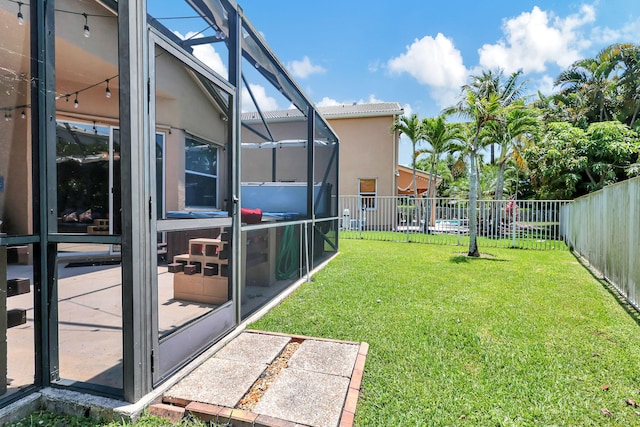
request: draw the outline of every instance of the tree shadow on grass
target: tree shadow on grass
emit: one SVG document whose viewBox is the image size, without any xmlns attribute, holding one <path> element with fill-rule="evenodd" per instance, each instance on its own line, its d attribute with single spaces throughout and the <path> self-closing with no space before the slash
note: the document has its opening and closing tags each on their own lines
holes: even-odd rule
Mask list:
<svg viewBox="0 0 640 427">
<path fill-rule="evenodd" d="M 465 254 L 466 255 L 458 255 L 450 257 L 449 261 L 455 264 L 461 264 L 465 263 L 485 261 L 496 262 L 508 262 L 509 260 L 498 258 L 490 254 L 483 254 L 479 257 L 471 257 Z"/>
</svg>

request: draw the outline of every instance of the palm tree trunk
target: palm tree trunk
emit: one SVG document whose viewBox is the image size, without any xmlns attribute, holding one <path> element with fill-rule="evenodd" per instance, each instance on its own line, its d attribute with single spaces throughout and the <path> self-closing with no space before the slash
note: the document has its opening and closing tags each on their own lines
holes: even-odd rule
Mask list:
<svg viewBox="0 0 640 427">
<path fill-rule="evenodd" d="M 474 153 L 476 160 L 474 161 L 476 169 L 475 173 L 476 177 L 477 189 L 477 198 L 478 200 L 482 200 L 483 196 L 482 187 L 480 176 L 480 163 L 479 165 L 480 159 L 476 156 L 478 155 Z"/>
<path fill-rule="evenodd" d="M 413 167 L 413 171 L 412 184 L 414 192 L 414 200 L 415 208 L 416 212 L 417 226 L 420 227 L 421 208 L 418 197 L 417 183 L 416 174 L 416 170 L 415 159 L 414 157 Z"/>
<path fill-rule="evenodd" d="M 428 234 L 429 230 L 430 222 L 432 214 L 432 209 L 431 209 L 433 201 L 435 191 L 435 184 L 434 180 L 435 170 L 435 161 L 432 159 L 429 177 L 428 195 L 427 200 L 425 220 L 424 232 Z"/>
<path fill-rule="evenodd" d="M 499 162 L 496 181 L 495 200 L 503 200 L 504 184 L 504 178 L 506 166 L 506 162 Z"/>
<path fill-rule="evenodd" d="M 636 119 L 640 109 L 640 102 L 639 100 L 636 104 L 633 115 L 631 119 L 631 121 L 629 125 L 630 128 L 633 128 L 634 123 Z"/>
<path fill-rule="evenodd" d="M 414 161 L 413 170 L 412 185 L 414 193 L 414 198 L 417 199 L 418 195 L 417 187 L 416 168 L 415 163 Z"/>
<path fill-rule="evenodd" d="M 476 207 L 477 203 L 476 184 L 476 153 L 473 149 L 470 154 L 471 154 L 469 186 L 469 237 L 470 235 L 468 256 L 473 257 L 478 257 L 480 256 L 477 244 L 477 211 Z"/>
<path fill-rule="evenodd" d="M 504 182 L 504 177 L 506 166 L 506 162 L 500 162 L 498 166 L 497 178 L 496 180 L 495 199 L 494 197 L 495 203 L 494 210 L 495 214 L 493 220 L 492 231 L 492 235 L 497 237 L 499 228 L 502 223 L 502 215 Z"/>
</svg>

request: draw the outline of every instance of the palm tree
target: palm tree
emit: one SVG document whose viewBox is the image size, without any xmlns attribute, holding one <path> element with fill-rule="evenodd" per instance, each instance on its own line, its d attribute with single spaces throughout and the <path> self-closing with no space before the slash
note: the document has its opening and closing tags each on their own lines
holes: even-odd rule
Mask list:
<svg viewBox="0 0 640 427">
<path fill-rule="evenodd" d="M 421 153 L 417 150 L 417 146 L 423 138 L 422 129 L 422 124 L 417 114 L 413 114 L 409 117 L 403 114 L 392 126 L 391 132 L 398 131 L 408 137 L 412 144 L 412 171 L 413 173 L 412 182 L 414 193 L 414 198 L 417 199 L 418 195 L 417 190 L 416 167 L 416 162 L 417 158 Z"/>
<path fill-rule="evenodd" d="M 576 61 L 556 78 L 555 85 L 561 87 L 560 97 L 576 96 L 580 101 L 574 100 L 578 105 L 585 101 L 588 105 L 587 117 L 590 123 L 612 120 L 615 108 L 616 86 L 609 77 L 617 64 L 606 47 L 594 58 L 587 58 Z"/>
<path fill-rule="evenodd" d="M 507 162 L 511 159 L 515 160 L 517 165 L 522 168 L 526 165 L 521 154 L 524 147 L 533 137 L 537 129 L 539 122 L 537 111 L 532 108 L 525 107 L 524 103 L 520 100 L 519 102 L 512 104 L 512 108 L 505 110 L 504 120 L 496 121 L 492 122 L 488 128 L 488 132 L 486 137 L 499 144 L 500 150 L 497 162 L 497 169 L 495 193 L 494 199 L 497 201 L 503 199 L 504 178 Z"/>
<path fill-rule="evenodd" d="M 446 153 L 450 153 L 457 150 L 455 145 L 461 135 L 460 127 L 456 124 L 447 124 L 444 115 L 433 118 L 425 118 L 422 122 L 422 132 L 423 138 L 430 146 L 420 151 L 429 155 L 430 170 L 429 175 L 429 184 L 427 196 L 430 200 L 436 196 L 436 166 L 442 154 Z M 431 209 L 432 200 L 427 203 L 427 211 L 425 217 L 425 223 L 424 228 L 427 233 L 431 218 Z"/>
<path fill-rule="evenodd" d="M 640 46 L 627 43 L 622 44 L 614 44 L 605 49 L 611 61 L 616 62 L 616 69 L 622 70 L 618 80 L 622 99 L 618 119 L 633 129 L 636 121 L 640 112 Z"/>
<path fill-rule="evenodd" d="M 476 163 L 481 144 L 481 133 L 489 123 L 501 119 L 504 110 L 499 95 L 494 92 L 487 93 L 477 90 L 478 86 L 473 84 L 478 81 L 480 77 L 472 77 L 472 84 L 463 85 L 462 99 L 455 106 L 445 109 L 444 115 L 456 114 L 471 121 L 467 124 L 463 141 L 470 156 L 469 187 L 469 222 L 470 238 L 468 256 L 476 257 L 480 256 L 477 244 L 477 190 Z"/>
</svg>

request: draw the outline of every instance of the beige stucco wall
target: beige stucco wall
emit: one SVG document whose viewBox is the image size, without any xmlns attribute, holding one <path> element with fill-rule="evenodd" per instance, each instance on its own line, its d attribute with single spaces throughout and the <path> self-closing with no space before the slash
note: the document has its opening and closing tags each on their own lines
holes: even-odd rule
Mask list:
<svg viewBox="0 0 640 427">
<path fill-rule="evenodd" d="M 23 234 L 30 234 L 33 230 L 31 226 L 32 222 L 32 198 L 30 190 L 31 184 L 31 139 L 28 131 L 30 118 L 29 110 L 24 111 L 28 114 L 24 120 L 20 118 L 21 110 L 12 112 L 13 120 L 9 121 L 1 120 L 0 125 L 0 175 L 4 180 L 4 190 L 0 192 L 0 218 L 4 222 L 0 229 L 4 232 L 14 235 Z"/>
<path fill-rule="evenodd" d="M 221 111 L 191 72 L 180 62 L 161 50 L 156 57 L 156 122 L 166 133 L 165 157 L 166 171 L 165 207 L 167 211 L 185 209 L 185 156 L 184 149 L 187 132 L 218 147 L 218 208 L 224 208 L 224 201 L 227 196 L 227 157 L 228 151 L 224 148 L 228 138 L 228 122 L 221 118 Z"/>
<path fill-rule="evenodd" d="M 307 156 L 305 147 L 289 147 L 275 149 L 276 159 L 276 181 L 307 182 Z M 273 148 L 243 148 L 241 155 L 242 159 L 241 176 L 242 182 L 272 182 L 272 162 Z M 269 128 L 275 141 L 290 140 L 307 140 L 307 121 L 297 120 L 297 121 L 269 123 Z M 241 136 L 243 143 L 264 142 L 260 137 L 243 127 Z M 255 127 L 265 135 L 264 127 L 260 124 Z"/>
<path fill-rule="evenodd" d="M 339 193 L 341 196 L 358 195 L 358 179 L 377 179 L 377 196 L 392 196 L 396 194 L 396 170 L 398 150 L 397 135 L 391 132 L 391 128 L 394 121 L 394 116 L 382 116 L 380 117 L 337 119 L 329 118 L 328 122 L 340 139 Z"/>
<path fill-rule="evenodd" d="M 185 130 L 206 140 L 223 146 L 227 137 L 227 126 L 220 116 L 222 111 L 215 105 L 215 101 L 206 92 L 194 75 L 176 59 L 159 49 L 156 54 L 156 120 L 158 124 Z"/>
<path fill-rule="evenodd" d="M 346 118 L 328 118 L 328 122 L 340 140 L 339 163 L 339 195 L 358 195 L 358 179 L 376 179 L 378 196 L 395 196 L 397 187 L 396 176 L 398 149 L 398 134 L 390 132 L 395 116 Z M 276 149 L 277 180 L 306 181 L 306 155 L 303 148 Z M 271 181 L 271 149 L 242 149 L 242 181 Z M 306 121 L 290 121 L 270 123 L 269 126 L 275 140 L 306 139 Z M 243 128 L 242 135 L 242 142 L 260 142 L 260 137 Z M 324 171 L 327 163 L 317 164 L 315 169 Z M 260 123 L 257 128 L 263 131 Z"/>
</svg>

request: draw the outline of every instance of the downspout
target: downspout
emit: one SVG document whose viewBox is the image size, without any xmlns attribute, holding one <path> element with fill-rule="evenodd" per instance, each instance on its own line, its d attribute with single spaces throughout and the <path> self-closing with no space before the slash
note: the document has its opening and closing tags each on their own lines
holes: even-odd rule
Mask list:
<svg viewBox="0 0 640 427">
<path fill-rule="evenodd" d="M 391 171 L 392 175 L 392 183 L 391 194 L 393 202 L 391 209 L 392 213 L 391 222 L 389 225 L 392 230 L 396 230 L 397 226 L 397 219 L 398 217 L 397 212 L 398 180 L 398 160 L 399 142 L 400 136 L 398 130 L 396 130 L 391 134 L 392 142 L 391 146 L 392 150 L 393 167 Z M 392 117 L 392 124 L 397 122 L 399 115 L 395 113 Z"/>
<path fill-rule="evenodd" d="M 398 164 L 398 160 L 399 140 L 400 138 L 398 130 L 394 130 L 392 136 L 392 145 L 391 143 L 392 150 L 393 168 L 391 172 L 392 174 L 392 183 L 391 196 L 398 196 L 397 192 L 398 186 L 397 182 L 398 178 L 397 173 Z M 392 124 L 397 122 L 399 115 L 396 114 L 392 116 Z"/>
</svg>

